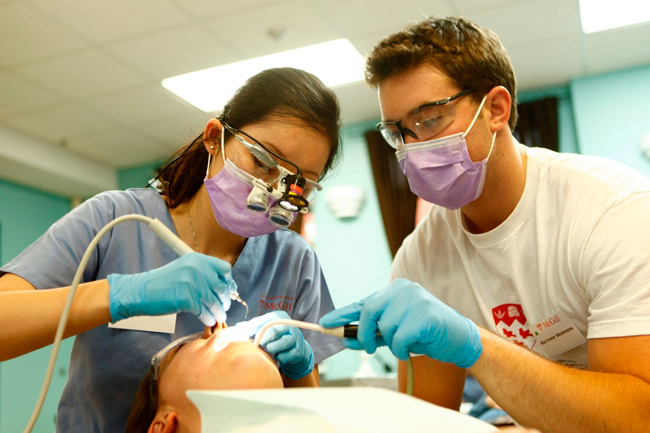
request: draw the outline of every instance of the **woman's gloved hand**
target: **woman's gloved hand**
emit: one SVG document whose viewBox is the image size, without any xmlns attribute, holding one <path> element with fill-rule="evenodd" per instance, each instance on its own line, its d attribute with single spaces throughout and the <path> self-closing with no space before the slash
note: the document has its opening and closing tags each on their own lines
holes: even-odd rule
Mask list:
<svg viewBox="0 0 650 433">
<path fill-rule="evenodd" d="M 280 364 L 280 368 L 286 377 L 295 380 L 302 378 L 312 372 L 314 367 L 313 351 L 310 345 L 304 338 L 301 330 L 293 326 L 281 325 L 271 327 L 265 331 L 260 344 L 267 352 L 273 354 L 275 358 Z M 245 322 L 240 322 L 235 325 L 237 327 L 246 327 L 249 331 L 250 337 L 252 337 L 268 322 L 279 319 L 291 319 L 289 315 L 284 311 L 268 313 Z"/>
<path fill-rule="evenodd" d="M 455 364 L 466 369 L 474 364 L 482 352 L 482 346 L 477 326 L 428 292 L 420 285 L 404 279 L 398 279 L 383 289 L 358 302 L 330 312 L 321 318 L 320 323 L 323 327 L 336 327 L 359 321 L 357 339 L 345 339 L 344 344 L 349 348 L 374 353 L 378 346 L 386 344 L 396 357 L 406 361 L 410 353 L 426 355 L 434 359 Z M 378 329 L 382 337 L 375 335 Z"/>
<path fill-rule="evenodd" d="M 226 312 L 231 305 L 230 293 L 236 291 L 237 287 L 231 276 L 231 267 L 229 263 L 216 258 L 198 253 L 191 252 L 160 268 L 138 274 L 126 275 L 111 274 L 107 277 L 110 287 L 110 314 L 113 322 L 135 316 L 151 316 L 187 312 L 195 314 L 207 326 L 213 326 L 217 321 L 226 322 Z"/>
</svg>

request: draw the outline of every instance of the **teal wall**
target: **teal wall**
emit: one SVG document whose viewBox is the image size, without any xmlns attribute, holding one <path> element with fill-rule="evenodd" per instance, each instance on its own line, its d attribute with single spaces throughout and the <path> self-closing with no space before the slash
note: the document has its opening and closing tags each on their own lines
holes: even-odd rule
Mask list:
<svg viewBox="0 0 650 433">
<path fill-rule="evenodd" d="M 65 214 L 70 208 L 69 200 L 0 180 L 0 258 L 2 265 L 9 261 L 46 231 L 49 226 Z M 7 433 L 22 431 L 28 420 L 35 403 L 44 378 L 45 371 L 51 349 L 47 347 L 30 354 L 0 364 L 0 432 Z M 57 365 L 48 396 L 44 405 L 41 416 L 33 431 L 38 432 L 52 432 L 54 428 L 54 418 L 59 399 L 64 386 L 67 373 L 67 366 L 73 338 L 64 341 L 58 357 L 59 361 Z M 35 320 L 39 319 L 26 317 L 25 320 Z"/>
<path fill-rule="evenodd" d="M 639 144 L 642 136 L 650 131 L 650 66 L 638 68 L 574 80 L 570 85 L 577 133 L 582 153 L 609 158 L 621 162 L 650 177 L 650 161 L 641 154 Z"/>
<path fill-rule="evenodd" d="M 130 188 L 141 188 L 146 186 L 148 181 L 154 177 L 154 172 L 164 161 L 155 162 L 123 169 L 119 170 L 118 175 L 118 183 L 120 191 Z"/>
<path fill-rule="evenodd" d="M 343 132 L 343 157 L 337 169 L 322 182 L 324 189 L 315 202 L 313 210 L 317 228 L 317 238 L 315 246 L 336 307 L 340 307 L 359 300 L 385 286 L 388 282 L 392 260 L 390 251 L 385 235 L 364 134 L 367 130 L 374 129 L 375 122 L 346 127 Z M 358 217 L 350 220 L 337 219 L 325 203 L 324 195 L 329 187 L 344 184 L 359 185 L 366 194 L 365 202 Z M 344 351 L 325 361 L 325 378 L 330 379 L 349 377 L 357 370 L 360 358 L 358 352 Z M 383 348 L 379 356 L 396 366 L 395 358 Z M 373 366 L 379 371 L 379 365 L 373 361 Z"/>
</svg>

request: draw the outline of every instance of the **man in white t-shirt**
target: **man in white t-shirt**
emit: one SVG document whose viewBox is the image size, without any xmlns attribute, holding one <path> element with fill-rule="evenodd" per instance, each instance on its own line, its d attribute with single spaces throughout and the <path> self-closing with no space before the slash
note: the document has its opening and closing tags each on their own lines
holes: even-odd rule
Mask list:
<svg viewBox="0 0 650 433">
<path fill-rule="evenodd" d="M 516 82 L 508 56 L 495 33 L 458 18 L 431 19 L 412 25 L 380 42 L 368 58 L 366 80 L 378 89 L 383 121 L 377 126 L 392 147 L 414 193 L 435 205 L 397 252 L 390 286 L 359 302 L 327 314 L 320 322 L 329 327 L 360 320 L 358 341 L 346 341 L 346 346 L 371 352 L 384 343 L 403 361 L 411 354 L 427 355 L 413 358 L 415 373 L 415 395 L 443 406 L 459 408 L 466 369 L 475 376 L 491 397 L 519 423 L 548 432 L 649 431 L 650 421 L 650 181 L 625 166 L 600 158 L 563 154 L 519 144 L 511 134 L 516 122 Z"/>
</svg>

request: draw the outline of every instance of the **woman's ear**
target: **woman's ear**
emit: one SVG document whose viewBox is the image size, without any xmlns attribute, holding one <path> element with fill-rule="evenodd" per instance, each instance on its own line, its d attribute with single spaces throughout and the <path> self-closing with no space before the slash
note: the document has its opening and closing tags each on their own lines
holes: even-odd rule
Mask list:
<svg viewBox="0 0 650 433">
<path fill-rule="evenodd" d="M 490 115 L 489 119 L 489 123 L 491 131 L 494 132 L 501 130 L 504 126 L 508 124 L 511 110 L 511 104 L 512 100 L 509 92 L 504 86 L 497 86 L 491 89 L 486 100 L 486 107 L 489 111 Z"/>
<path fill-rule="evenodd" d="M 215 118 L 211 118 L 207 123 L 204 130 L 203 142 L 206 149 L 210 154 L 214 156 L 220 147 L 220 142 L 223 126 L 219 119 Z"/>
<path fill-rule="evenodd" d="M 159 411 L 156 415 L 153 421 L 148 430 L 148 433 L 173 433 L 177 431 L 178 425 L 178 413 L 174 411 L 171 411 L 163 413 Z"/>
</svg>

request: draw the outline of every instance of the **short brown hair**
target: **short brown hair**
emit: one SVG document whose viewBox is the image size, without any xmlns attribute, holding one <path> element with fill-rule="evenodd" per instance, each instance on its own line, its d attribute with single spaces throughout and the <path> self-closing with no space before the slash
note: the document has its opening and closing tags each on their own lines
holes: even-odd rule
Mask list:
<svg viewBox="0 0 650 433">
<path fill-rule="evenodd" d="M 513 130 L 517 121 L 516 80 L 509 56 L 495 33 L 463 18 L 448 17 L 444 18 L 431 17 L 421 22 L 408 25 L 404 30 L 386 37 L 373 49 L 366 63 L 366 82 L 376 89 L 383 82 L 412 68 L 426 64 L 432 65 L 443 72 L 462 90 L 469 88 L 477 90 L 473 95 L 475 100 L 479 100 L 495 86 L 503 86 L 509 91 L 512 98 L 511 110 L 509 124 Z"/>
</svg>

